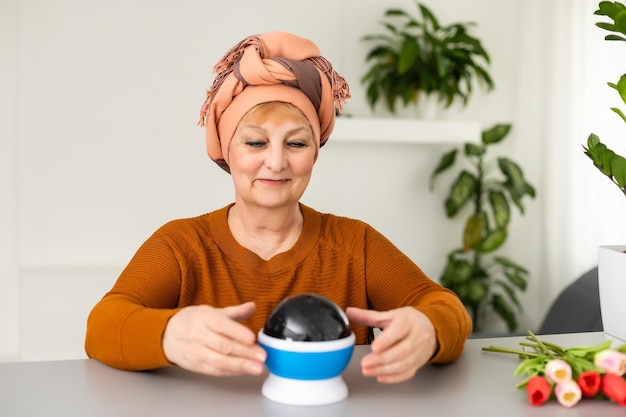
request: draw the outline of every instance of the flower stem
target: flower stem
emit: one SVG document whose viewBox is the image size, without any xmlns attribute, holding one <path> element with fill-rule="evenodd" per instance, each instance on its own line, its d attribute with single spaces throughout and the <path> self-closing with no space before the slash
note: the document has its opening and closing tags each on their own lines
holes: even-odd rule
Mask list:
<svg viewBox="0 0 626 417">
<path fill-rule="evenodd" d="M 482 350 L 484 351 L 500 353 L 516 354 L 523 358 L 537 357 L 542 356 L 536 352 L 532 352 L 524 350 L 514 349 L 510 348 L 493 346 L 483 347 Z"/>
</svg>

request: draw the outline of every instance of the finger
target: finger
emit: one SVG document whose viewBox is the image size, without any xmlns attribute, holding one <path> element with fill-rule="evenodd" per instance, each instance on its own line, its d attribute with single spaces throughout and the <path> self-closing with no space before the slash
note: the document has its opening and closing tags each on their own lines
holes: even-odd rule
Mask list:
<svg viewBox="0 0 626 417">
<path fill-rule="evenodd" d="M 351 320 L 371 326 L 378 326 L 384 329 L 372 343 L 372 352 L 361 359 L 362 372 L 364 376 L 376 377 L 380 383 L 396 383 L 412 378 L 419 368 L 426 364 L 436 348 L 435 331 L 433 325 L 424 314 L 410 307 L 406 307 L 385 312 L 380 312 L 351 308 L 346 312 Z"/>
<path fill-rule="evenodd" d="M 385 327 L 383 332 L 379 333 L 375 339 L 372 342 L 371 346 L 374 353 L 382 353 L 394 347 L 406 338 L 410 332 L 409 324 L 401 320 L 401 318 L 396 318 L 396 321 L 389 321 L 389 324 Z"/>
<path fill-rule="evenodd" d="M 244 373 L 259 375 L 263 370 L 263 365 L 266 359 L 266 351 L 255 343 L 250 344 L 247 340 L 236 339 L 226 336 L 227 332 L 233 334 L 230 330 L 217 332 L 209 328 L 201 338 L 196 338 L 197 343 L 188 345 L 184 354 L 184 361 L 187 367 L 198 372 L 217 376 L 222 375 L 238 375 Z M 244 326 L 228 318 L 227 325 L 235 327 Z M 250 330 L 244 327 L 244 333 L 253 334 Z M 216 318 L 216 322 L 221 322 L 220 318 Z"/>
<path fill-rule="evenodd" d="M 406 372 L 394 374 L 386 374 L 378 375 L 376 378 L 378 383 L 392 384 L 406 381 L 412 378 L 415 374 L 415 372 L 404 371 Z"/>
<path fill-rule="evenodd" d="M 413 368 L 408 360 L 402 360 L 388 363 L 382 363 L 376 366 L 362 366 L 362 374 L 367 377 L 376 377 L 380 381 L 390 381 L 399 379 L 406 375 L 410 374 L 412 375 Z"/>
<path fill-rule="evenodd" d="M 259 345 L 244 345 L 221 335 L 214 333 L 194 342 L 176 346 L 172 352 L 174 356 L 167 356 L 171 361 L 184 368 L 194 371 L 216 376 L 221 375 L 235 375 L 245 373 L 256 375 L 262 373 L 266 352 Z"/>
<path fill-rule="evenodd" d="M 407 334 L 409 328 L 402 328 L 401 325 L 394 324 L 394 320 L 398 320 L 398 314 L 396 310 L 382 312 L 352 307 L 348 307 L 346 313 L 349 319 L 353 322 L 371 327 L 375 327 L 385 330 L 376 337 L 371 345 L 373 352 L 380 353 L 393 346 Z"/>
<path fill-rule="evenodd" d="M 394 383 L 404 381 L 413 377 L 418 369 L 426 363 L 425 359 L 412 349 L 410 352 L 403 346 L 406 345 L 411 349 L 409 344 L 402 342 L 387 351 L 383 354 L 373 354 L 368 358 L 363 358 L 362 365 L 362 372 L 364 376 L 372 377 L 376 377 L 377 381 L 383 383 Z"/>
<path fill-rule="evenodd" d="M 249 318 L 254 312 L 256 308 L 256 304 L 251 301 L 249 302 L 243 303 L 239 305 L 226 307 L 222 309 L 225 314 L 232 319 L 237 321 L 241 321 Z"/>
<path fill-rule="evenodd" d="M 214 376 L 221 376 L 240 375 L 245 373 L 253 375 L 258 375 L 262 373 L 264 365 L 260 362 L 241 357 L 238 357 L 222 355 L 214 351 L 203 351 L 203 357 L 197 360 L 190 362 L 195 371 Z"/>
<path fill-rule="evenodd" d="M 247 359 L 255 361 L 260 363 L 264 363 L 266 358 L 266 351 L 255 343 L 248 343 L 248 340 L 233 339 L 222 334 L 216 333 L 212 337 L 208 337 L 203 343 L 205 347 L 221 355 L 230 357 Z"/>
<path fill-rule="evenodd" d="M 373 368 L 364 368 L 362 373 L 366 376 L 375 376 L 379 382 L 387 383 L 391 383 L 403 381 L 412 378 L 420 367 L 425 364 L 422 362 L 418 362 L 416 356 L 410 356 L 401 360 L 389 363 Z"/>
<path fill-rule="evenodd" d="M 208 348 L 222 355 L 251 360 L 264 364 L 266 357 L 266 351 L 256 344 L 256 336 L 251 330 L 242 324 L 232 319 L 229 315 L 243 317 L 255 308 L 254 303 L 246 303 L 247 305 L 234 306 L 222 309 L 221 314 L 210 318 L 206 324 L 210 333 L 204 340 L 203 344 Z"/>
<path fill-rule="evenodd" d="M 227 339 L 231 339 L 241 344 L 250 346 L 254 344 L 256 340 L 255 334 L 247 327 L 235 320 L 233 317 L 246 317 L 246 314 L 251 314 L 250 307 L 254 312 L 254 303 L 247 303 L 242 305 L 223 308 L 224 309 L 216 309 L 219 314 L 214 314 L 215 311 L 207 311 L 204 317 L 204 324 L 208 330 L 224 337 Z"/>
<path fill-rule="evenodd" d="M 410 350 L 410 343 L 403 339 L 397 339 L 395 343 L 389 346 L 381 344 L 375 349 L 372 345 L 372 352 L 362 358 L 361 365 L 363 372 L 369 376 L 385 373 L 395 373 L 408 364 L 413 354 Z"/>
<path fill-rule="evenodd" d="M 380 312 L 373 310 L 363 309 L 355 307 L 348 307 L 346 310 L 346 314 L 350 321 L 363 325 L 370 327 L 384 328 L 388 322 L 388 318 L 385 312 Z"/>
</svg>

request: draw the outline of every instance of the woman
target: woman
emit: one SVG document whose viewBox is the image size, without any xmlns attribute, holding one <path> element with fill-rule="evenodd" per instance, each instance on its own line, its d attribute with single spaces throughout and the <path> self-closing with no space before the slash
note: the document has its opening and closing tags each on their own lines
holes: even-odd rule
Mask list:
<svg viewBox="0 0 626 417">
<path fill-rule="evenodd" d="M 356 220 L 320 213 L 298 202 L 308 185 L 319 150 L 333 130 L 335 113 L 350 95 L 346 82 L 320 54 L 315 43 L 288 33 L 274 32 L 247 38 L 231 49 L 215 67 L 216 77 L 201 112 L 201 124 L 206 123 L 207 154 L 233 177 L 235 201 L 228 206 L 198 217 L 172 221 L 155 232 L 139 249 L 114 286 L 93 309 L 89 317 L 85 344 L 88 355 L 112 366 L 133 371 L 172 365 L 211 375 L 261 374 L 266 355 L 254 337 L 274 307 L 288 295 L 310 291 L 328 297 L 345 310 L 359 344 L 371 343 L 372 352 L 361 360 L 362 373 L 386 384 L 408 380 L 424 364 L 456 361 L 471 330 L 471 322 L 463 305 L 453 293 L 429 279 L 409 258 L 369 225 Z M 371 328 L 383 330 L 374 340 Z"/>
</svg>

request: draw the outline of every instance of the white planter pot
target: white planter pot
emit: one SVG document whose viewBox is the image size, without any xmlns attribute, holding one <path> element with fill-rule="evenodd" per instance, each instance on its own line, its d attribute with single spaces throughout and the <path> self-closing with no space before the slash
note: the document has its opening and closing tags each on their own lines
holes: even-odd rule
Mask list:
<svg viewBox="0 0 626 417">
<path fill-rule="evenodd" d="M 626 342 L 626 246 L 600 246 L 598 252 L 598 278 L 601 312 L 604 332 L 613 337 Z"/>
</svg>

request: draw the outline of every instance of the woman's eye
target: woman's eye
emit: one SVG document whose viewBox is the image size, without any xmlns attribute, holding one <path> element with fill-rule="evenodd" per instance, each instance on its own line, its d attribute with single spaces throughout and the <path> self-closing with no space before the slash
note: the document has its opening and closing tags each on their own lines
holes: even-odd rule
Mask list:
<svg viewBox="0 0 626 417">
<path fill-rule="evenodd" d="M 295 148 L 300 148 L 305 147 L 308 145 L 304 142 L 298 141 L 291 141 L 293 142 L 288 142 L 288 146 Z"/>
<path fill-rule="evenodd" d="M 265 142 L 263 141 L 251 140 L 245 142 L 246 145 L 252 147 L 257 148 L 261 147 L 265 145 Z"/>
</svg>

